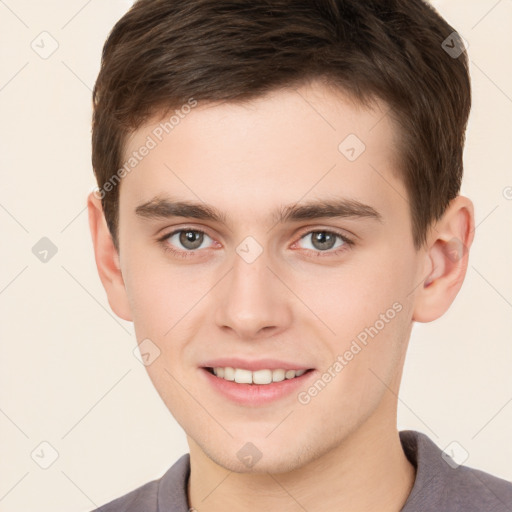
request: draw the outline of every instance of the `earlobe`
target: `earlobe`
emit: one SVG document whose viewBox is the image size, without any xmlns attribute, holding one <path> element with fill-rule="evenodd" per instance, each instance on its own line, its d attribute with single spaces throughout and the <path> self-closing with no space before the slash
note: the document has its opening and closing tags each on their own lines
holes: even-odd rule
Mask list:
<svg viewBox="0 0 512 512">
<path fill-rule="evenodd" d="M 125 320 L 132 321 L 126 289 L 121 270 L 121 265 L 118 252 L 114 245 L 112 238 L 105 219 L 100 199 L 92 191 L 88 197 L 87 203 L 89 219 L 89 224 L 94 250 L 96 264 L 99 276 L 107 295 L 110 306 L 116 315 Z"/>
<path fill-rule="evenodd" d="M 413 317 L 413 321 L 422 322 L 430 322 L 442 316 L 449 308 L 462 286 L 468 266 L 469 250 L 474 238 L 474 212 L 473 203 L 467 198 L 463 196 L 457 196 L 450 204 L 443 216 L 431 230 L 429 243 L 425 258 L 424 272 L 425 278 L 416 295 Z"/>
</svg>

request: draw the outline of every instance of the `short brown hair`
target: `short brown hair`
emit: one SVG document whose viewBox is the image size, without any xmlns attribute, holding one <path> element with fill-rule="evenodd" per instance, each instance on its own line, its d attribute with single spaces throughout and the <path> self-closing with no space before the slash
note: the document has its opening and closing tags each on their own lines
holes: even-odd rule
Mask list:
<svg viewBox="0 0 512 512">
<path fill-rule="evenodd" d="M 101 195 L 106 221 L 117 250 L 119 186 L 104 187 L 122 165 L 125 139 L 154 115 L 163 115 L 190 100 L 241 102 L 256 98 L 274 90 L 320 79 L 346 93 L 361 104 L 367 105 L 377 98 L 386 103 L 399 131 L 398 175 L 403 179 L 408 195 L 415 247 L 419 249 L 425 242 L 429 226 L 441 217 L 449 203 L 459 193 L 463 170 L 463 150 L 466 126 L 471 104 L 471 91 L 467 57 L 457 33 L 428 3 L 420 0 L 138 0 L 113 28 L 103 48 L 101 68 L 93 93 L 92 163 Z"/>
</svg>

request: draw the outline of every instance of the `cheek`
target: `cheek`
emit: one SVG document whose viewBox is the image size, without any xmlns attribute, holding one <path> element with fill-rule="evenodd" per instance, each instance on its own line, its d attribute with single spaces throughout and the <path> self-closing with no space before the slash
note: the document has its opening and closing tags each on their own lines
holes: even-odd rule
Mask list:
<svg viewBox="0 0 512 512">
<path fill-rule="evenodd" d="M 366 322 L 360 318 L 355 322 L 359 325 L 350 328 L 347 333 L 337 337 L 329 347 L 331 356 L 320 372 L 319 379 L 330 381 L 324 385 L 317 380 L 311 388 L 303 390 L 300 403 L 311 401 L 305 408 L 310 414 L 314 412 L 319 422 L 325 425 L 336 425 L 336 429 L 352 429 L 357 422 L 361 423 L 373 413 L 383 401 L 390 404 L 398 392 L 396 378 L 401 368 L 401 362 L 407 346 L 407 320 L 409 313 L 405 307 L 398 312 L 389 314 L 389 323 Z M 340 323 L 339 330 L 344 329 Z M 361 324 L 366 326 L 359 330 Z"/>
<path fill-rule="evenodd" d="M 184 364 L 188 341 L 190 337 L 189 322 L 193 317 L 194 307 L 204 293 L 201 286 L 188 273 L 164 263 L 149 258 L 136 258 L 133 254 L 131 259 L 125 258 L 130 267 L 125 278 L 126 289 L 128 293 L 136 337 L 139 344 L 148 338 L 157 348 L 152 345 L 152 353 L 157 355 L 145 368 L 154 386 L 161 398 L 178 422 L 182 427 L 192 407 L 192 412 L 197 413 L 191 404 L 190 396 L 182 385 L 187 381 L 186 389 L 195 395 L 196 391 L 190 382 L 190 376 L 186 374 L 187 368 Z"/>
<path fill-rule="evenodd" d="M 136 328 L 144 328 L 152 332 L 158 337 L 163 337 L 168 331 L 191 311 L 204 293 L 206 288 L 204 277 L 198 272 L 192 272 L 184 266 L 169 265 L 162 257 L 151 259 L 150 254 L 146 259 L 136 254 L 126 260 L 128 270 L 124 279 L 133 316 L 133 321 Z"/>
<path fill-rule="evenodd" d="M 405 295 L 402 290 L 407 288 L 403 283 L 403 273 L 399 273 L 395 267 L 404 268 L 392 261 L 388 263 L 381 257 L 376 261 L 355 258 L 338 267 L 324 268 L 311 268 L 290 275 L 288 281 L 297 295 L 302 298 L 309 311 L 305 310 L 302 318 L 308 318 L 312 326 L 318 325 L 328 338 L 336 340 L 337 350 L 342 349 L 346 342 L 376 323 L 379 331 L 390 330 L 387 325 L 393 322 L 396 311 L 392 306 L 398 303 L 398 308 L 404 303 Z M 392 320 L 383 324 L 382 315 L 384 315 L 384 321 Z M 305 280 L 304 275 L 308 276 Z"/>
<path fill-rule="evenodd" d="M 378 261 L 368 261 L 340 268 L 338 272 L 332 270 L 329 276 L 318 276 L 314 284 L 303 285 L 300 292 L 310 300 L 308 304 L 334 333 L 324 335 L 330 359 L 323 361 L 327 369 L 341 360 L 342 369 L 337 365 L 338 371 L 331 367 L 331 372 L 336 374 L 332 388 L 338 401 L 347 399 L 347 406 L 369 404 L 375 401 L 386 388 L 383 382 L 389 384 L 399 368 L 401 359 L 406 349 L 411 318 L 412 295 L 410 283 L 414 280 L 411 262 L 406 255 L 398 263 L 391 253 L 387 256 L 380 251 Z"/>
</svg>

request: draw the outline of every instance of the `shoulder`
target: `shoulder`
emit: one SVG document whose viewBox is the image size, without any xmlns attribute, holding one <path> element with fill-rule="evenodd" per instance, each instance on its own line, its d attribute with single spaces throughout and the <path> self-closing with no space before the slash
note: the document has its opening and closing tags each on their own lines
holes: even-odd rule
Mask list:
<svg viewBox="0 0 512 512">
<path fill-rule="evenodd" d="M 485 510 L 491 512 L 508 512 L 512 511 L 512 482 L 503 479 L 472 467 L 462 465 L 456 468 L 449 468 L 451 471 L 443 489 L 443 494 L 442 498 L 447 504 L 457 502 L 464 505 L 464 510 L 468 512 Z"/>
<path fill-rule="evenodd" d="M 151 512 L 157 512 L 157 492 L 159 480 L 155 480 L 145 484 L 130 492 L 94 510 L 93 512 L 136 512 L 140 511 Z"/>
<path fill-rule="evenodd" d="M 189 454 L 185 454 L 160 478 L 149 482 L 124 495 L 109 502 L 91 512 L 188 512 L 186 487 L 190 469 Z"/>
<path fill-rule="evenodd" d="M 416 466 L 416 478 L 411 492 L 401 512 L 430 511 L 446 510 L 452 512 L 512 512 L 512 482 L 471 467 L 456 464 L 452 458 L 440 448 L 425 434 L 414 431 L 400 431 L 400 438 L 404 452 L 412 464 Z"/>
</svg>

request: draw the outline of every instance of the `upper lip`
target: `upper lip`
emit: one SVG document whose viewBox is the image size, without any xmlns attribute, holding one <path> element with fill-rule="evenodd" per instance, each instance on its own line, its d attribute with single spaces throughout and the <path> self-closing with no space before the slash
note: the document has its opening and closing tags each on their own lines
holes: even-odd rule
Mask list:
<svg viewBox="0 0 512 512">
<path fill-rule="evenodd" d="M 227 367 L 250 370 L 251 371 L 256 371 L 265 369 L 276 370 L 274 369 L 295 370 L 306 370 L 311 369 L 311 367 L 298 363 L 273 359 L 266 359 L 250 360 L 239 358 L 220 358 L 206 361 L 201 366 L 206 368 Z"/>
</svg>

